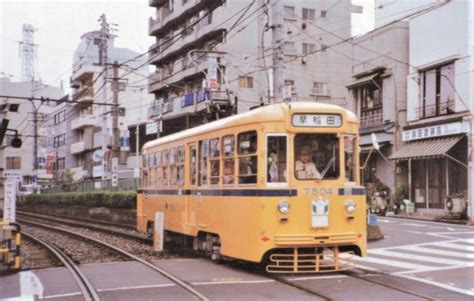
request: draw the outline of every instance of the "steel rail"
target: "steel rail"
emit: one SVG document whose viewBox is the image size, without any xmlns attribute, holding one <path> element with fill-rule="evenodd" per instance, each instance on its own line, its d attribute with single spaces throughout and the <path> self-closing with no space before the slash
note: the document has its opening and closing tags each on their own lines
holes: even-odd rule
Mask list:
<svg viewBox="0 0 474 301">
<path fill-rule="evenodd" d="M 39 213 L 34 213 L 26 211 L 20 210 L 15 211 L 20 214 L 35 216 L 47 216 L 59 218 L 65 218 L 73 220 L 78 221 L 86 222 L 100 225 L 111 226 L 119 228 L 123 228 L 132 230 L 136 230 L 136 226 L 131 224 L 123 223 L 119 223 L 104 221 L 97 220 L 95 219 L 86 218 L 82 218 L 66 215 L 68 216 L 58 214 L 41 212 Z"/>
<path fill-rule="evenodd" d="M 124 256 L 132 259 L 143 264 L 153 270 L 159 273 L 187 291 L 198 298 L 203 301 L 209 301 L 210 299 L 195 289 L 189 284 L 166 271 L 143 259 L 110 244 L 78 233 L 56 227 L 34 222 L 16 219 L 21 223 L 33 225 L 44 228 L 53 230 L 75 236 L 85 240 L 91 241 L 99 245 L 104 246 Z"/>
<path fill-rule="evenodd" d="M 344 274 L 350 277 L 351 277 L 364 281 L 374 284 L 378 285 L 407 294 L 428 300 L 433 301 L 439 301 L 441 300 L 433 297 L 418 293 L 409 291 L 409 290 L 379 281 L 378 281 L 371 279 L 366 278 L 368 277 L 363 277 L 354 273 L 353 271 L 345 271 L 340 274 Z M 373 273 L 373 275 L 383 275 L 383 273 Z"/>
<path fill-rule="evenodd" d="M 52 244 L 35 237 L 32 235 L 22 230 L 22 235 L 35 242 L 41 245 L 45 248 L 63 263 L 64 266 L 69 270 L 79 287 L 86 301 L 100 301 L 101 299 L 98 293 L 95 288 L 84 274 L 71 258 L 58 248 Z"/>
<path fill-rule="evenodd" d="M 61 223 L 66 225 L 87 228 L 98 231 L 100 231 L 111 234 L 121 236 L 126 238 L 138 240 L 143 241 L 147 243 L 152 243 L 152 240 L 150 238 L 143 235 L 128 233 L 122 231 L 124 230 L 115 230 L 89 224 L 85 224 L 81 222 L 65 220 L 62 218 L 50 217 L 39 214 L 28 213 L 18 212 L 19 216 L 23 215 L 33 218 L 37 218 L 53 222 Z"/>
</svg>

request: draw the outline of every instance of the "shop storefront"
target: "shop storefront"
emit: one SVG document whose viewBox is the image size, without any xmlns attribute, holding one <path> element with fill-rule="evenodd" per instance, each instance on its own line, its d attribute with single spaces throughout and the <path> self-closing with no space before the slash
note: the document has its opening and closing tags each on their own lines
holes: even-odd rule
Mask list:
<svg viewBox="0 0 474 301">
<path fill-rule="evenodd" d="M 416 208 L 431 209 L 446 209 L 446 200 L 453 197 L 462 198 L 467 197 L 467 148 L 468 150 L 466 131 L 466 125 L 461 122 L 450 123 L 417 128 L 404 131 L 402 138 L 406 143 L 401 149 L 389 158 L 395 160 L 398 165 L 407 165 L 408 177 L 409 199 L 415 202 Z"/>
</svg>

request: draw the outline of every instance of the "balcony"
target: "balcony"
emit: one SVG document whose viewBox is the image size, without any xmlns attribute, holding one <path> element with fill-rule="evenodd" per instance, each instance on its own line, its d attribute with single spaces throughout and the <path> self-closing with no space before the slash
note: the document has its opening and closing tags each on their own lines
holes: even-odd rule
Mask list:
<svg viewBox="0 0 474 301">
<path fill-rule="evenodd" d="M 84 141 L 81 141 L 71 144 L 70 149 L 71 154 L 76 154 L 84 152 L 86 148 L 85 147 L 85 143 Z"/>
<path fill-rule="evenodd" d="M 86 115 L 82 115 L 71 120 L 71 129 L 74 130 L 82 129 L 83 128 L 93 126 L 97 126 L 97 121 L 94 115 L 90 114 L 84 114 Z"/>
<path fill-rule="evenodd" d="M 152 119 L 160 116 L 161 114 L 161 103 L 159 103 L 151 106 L 148 110 L 148 119 Z"/>
<path fill-rule="evenodd" d="M 149 20 L 149 36 L 151 36 L 155 35 L 156 31 L 158 31 L 160 29 L 161 25 L 161 20 L 159 18 L 155 19 L 152 17 L 150 17 Z"/>
<path fill-rule="evenodd" d="M 72 174 L 73 172 L 73 177 L 74 181 L 77 181 L 83 178 L 88 176 L 89 174 L 87 170 L 84 170 L 84 167 L 81 166 L 79 167 L 72 168 L 69 170 Z"/>
<path fill-rule="evenodd" d="M 207 69 L 209 64 L 208 61 L 209 55 L 207 54 L 202 55 L 194 61 L 190 61 L 187 56 L 175 61 L 172 68 L 173 72 L 169 72 L 170 69 L 163 68 L 149 78 L 149 84 L 148 91 L 151 93 L 161 89 L 172 84 L 176 84 L 184 79 L 190 78 L 197 75 L 202 73 L 201 77 L 205 77 L 203 71 Z M 217 55 L 218 65 L 220 61 L 220 55 Z"/>
<path fill-rule="evenodd" d="M 74 68 L 73 73 L 71 77 L 71 81 L 86 81 L 84 80 L 92 81 L 93 79 L 94 74 L 97 74 L 101 72 L 103 68 L 100 66 L 93 65 L 89 63 L 87 64 L 86 63 L 79 65 L 75 70 Z"/>
<path fill-rule="evenodd" d="M 453 100 L 449 100 L 449 101 L 444 102 L 427 106 L 423 106 L 416 108 L 417 117 L 419 120 L 434 117 L 445 115 L 447 115 L 455 113 L 455 105 Z"/>
<path fill-rule="evenodd" d="M 360 120 L 361 127 L 365 127 L 369 126 L 378 125 L 383 123 L 383 114 L 382 109 L 378 109 L 371 112 L 372 113 L 366 112 L 364 113 L 369 113 L 366 115 L 361 117 Z"/>
</svg>

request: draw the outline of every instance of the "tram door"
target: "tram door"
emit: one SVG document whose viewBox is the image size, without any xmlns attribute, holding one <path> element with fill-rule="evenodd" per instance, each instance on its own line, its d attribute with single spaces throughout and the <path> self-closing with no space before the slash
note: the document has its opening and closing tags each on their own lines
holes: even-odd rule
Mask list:
<svg viewBox="0 0 474 301">
<path fill-rule="evenodd" d="M 197 184 L 198 172 L 197 174 L 198 166 L 198 159 L 197 148 L 196 143 L 188 144 L 189 153 L 189 186 L 191 193 L 186 193 L 186 225 L 192 227 L 196 226 L 196 209 L 194 205 L 194 200 L 197 195 L 192 193 L 197 190 Z"/>
</svg>

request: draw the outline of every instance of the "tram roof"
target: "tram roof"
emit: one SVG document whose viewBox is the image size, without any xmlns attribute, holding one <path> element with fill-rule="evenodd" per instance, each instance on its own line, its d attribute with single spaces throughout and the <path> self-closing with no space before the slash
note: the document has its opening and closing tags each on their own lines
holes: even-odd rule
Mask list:
<svg viewBox="0 0 474 301">
<path fill-rule="evenodd" d="M 289 110 L 303 112 L 338 113 L 344 115 L 343 118 L 350 123 L 360 123 L 354 113 L 337 105 L 326 104 L 311 102 L 293 102 L 291 103 L 281 103 L 268 105 L 243 113 L 231 116 L 189 129 L 176 133 L 145 143 L 142 149 L 144 149 L 168 143 L 179 139 L 183 139 L 197 135 L 214 131 L 217 129 L 229 128 L 227 127 L 256 123 L 276 121 L 280 121 L 284 120 L 284 113 Z"/>
</svg>

